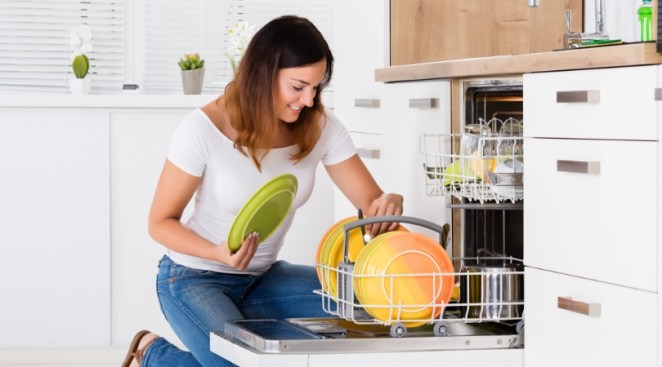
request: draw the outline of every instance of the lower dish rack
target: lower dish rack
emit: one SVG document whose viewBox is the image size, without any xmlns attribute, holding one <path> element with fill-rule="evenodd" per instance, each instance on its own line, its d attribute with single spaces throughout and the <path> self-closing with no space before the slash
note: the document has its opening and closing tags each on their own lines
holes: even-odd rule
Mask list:
<svg viewBox="0 0 662 367">
<path fill-rule="evenodd" d="M 404 337 L 408 329 L 424 325 L 432 325 L 435 336 L 447 336 L 452 323 L 478 323 L 495 322 L 515 325 L 519 331 L 523 326 L 523 281 L 524 273 L 522 260 L 510 257 L 466 258 L 453 258 L 461 264 L 461 271 L 437 271 L 426 273 L 415 273 L 359 274 L 355 268 L 356 264 L 346 258 L 336 266 L 317 264 L 323 289 L 314 291 L 322 296 L 322 306 L 325 312 L 357 324 L 378 324 L 390 326 L 391 337 Z M 346 224 L 344 228 L 346 239 L 349 231 L 363 225 L 385 221 L 413 222 L 433 230 L 441 230 L 440 226 L 416 218 L 402 217 L 377 217 L 360 220 Z M 377 298 L 381 302 L 361 303 L 358 298 Z M 374 297 L 365 297 L 369 291 Z M 330 287 L 333 282 L 338 287 Z M 368 283 L 373 286 L 366 289 Z M 391 258 L 387 263 L 394 263 Z"/>
</svg>

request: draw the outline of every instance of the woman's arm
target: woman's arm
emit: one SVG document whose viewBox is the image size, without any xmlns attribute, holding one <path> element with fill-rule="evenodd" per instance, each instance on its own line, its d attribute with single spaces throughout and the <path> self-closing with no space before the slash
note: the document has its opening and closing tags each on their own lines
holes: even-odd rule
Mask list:
<svg viewBox="0 0 662 367">
<path fill-rule="evenodd" d="M 201 181 L 200 177 L 193 176 L 185 172 L 166 159 L 156 190 L 149 215 L 148 227 L 150 236 L 155 240 L 173 251 L 206 259 L 221 262 L 240 270 L 245 269 L 256 250 L 259 239 L 256 234 L 249 235 L 236 253 L 231 253 L 226 243 L 214 244 L 192 231 L 181 223 L 181 218 L 184 210 L 191 199 Z"/>
<path fill-rule="evenodd" d="M 334 183 L 357 209 L 361 209 L 366 216 L 402 215 L 403 209 L 403 196 L 391 193 L 385 194 L 378 185 L 358 155 L 355 155 L 344 161 L 334 165 L 326 166 L 326 170 Z M 398 223 L 382 223 L 370 226 L 368 229 L 372 237 L 387 231 L 394 230 L 398 227 Z"/>
</svg>

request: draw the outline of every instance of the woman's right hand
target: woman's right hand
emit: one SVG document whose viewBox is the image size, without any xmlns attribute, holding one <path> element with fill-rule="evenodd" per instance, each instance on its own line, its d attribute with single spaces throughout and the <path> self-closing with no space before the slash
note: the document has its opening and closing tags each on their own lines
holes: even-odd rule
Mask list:
<svg viewBox="0 0 662 367">
<path fill-rule="evenodd" d="M 258 232 L 253 232 L 246 237 L 241 247 L 236 252 L 232 253 L 229 248 L 227 242 L 223 242 L 214 249 L 215 254 L 214 258 L 218 259 L 217 261 L 221 262 L 237 270 L 245 270 L 248 266 L 256 251 L 260 240 Z"/>
</svg>

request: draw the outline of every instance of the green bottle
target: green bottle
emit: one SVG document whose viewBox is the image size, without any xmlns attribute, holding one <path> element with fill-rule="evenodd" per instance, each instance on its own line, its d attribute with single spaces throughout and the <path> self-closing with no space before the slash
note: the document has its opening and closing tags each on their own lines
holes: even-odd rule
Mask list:
<svg viewBox="0 0 662 367">
<path fill-rule="evenodd" d="M 652 40 L 652 7 L 651 0 L 643 0 L 643 3 L 639 7 L 637 12 L 640 25 L 640 41 L 644 42 Z"/>
</svg>

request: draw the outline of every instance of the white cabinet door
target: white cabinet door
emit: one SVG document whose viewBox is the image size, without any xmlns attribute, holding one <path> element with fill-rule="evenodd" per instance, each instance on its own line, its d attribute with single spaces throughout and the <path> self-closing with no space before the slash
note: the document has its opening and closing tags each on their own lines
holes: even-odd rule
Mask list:
<svg viewBox="0 0 662 367">
<path fill-rule="evenodd" d="M 376 134 L 357 132 L 350 132 L 350 135 L 357 149 L 357 153 L 360 157 L 376 181 L 380 185 L 384 182 L 383 177 L 383 162 L 381 158 L 383 145 L 383 136 L 380 134 Z M 357 210 L 337 187 L 334 187 L 334 223 L 345 218 L 357 215 Z"/>
<path fill-rule="evenodd" d="M 652 367 L 657 365 L 657 352 L 661 344 L 657 331 L 657 294 L 542 270 L 527 267 L 525 271 L 525 300 L 526 306 L 524 362 L 525 366 L 545 367 L 568 366 L 585 366 L 618 367 L 627 366 Z M 581 307 L 573 301 L 600 307 L 600 313 L 591 316 L 559 307 L 559 297 L 571 298 L 571 301 L 562 301 L 561 306 L 581 311 Z"/>
<path fill-rule="evenodd" d="M 112 275 L 113 345 L 128 345 L 136 331 L 143 329 L 149 329 L 177 343 L 177 339 L 162 315 L 155 290 L 155 280 L 158 261 L 165 251 L 164 247 L 150 238 L 147 229 L 148 215 L 157 182 L 166 159 L 166 154 L 173 132 L 185 115 L 190 113 L 190 109 L 159 111 L 112 111 L 111 116 L 111 190 L 112 256 L 113 260 Z"/>
<path fill-rule="evenodd" d="M 402 367 L 409 366 L 436 366 L 481 367 L 485 366 L 496 367 L 523 367 L 523 349 L 486 349 L 482 350 L 456 350 L 401 352 L 395 351 L 388 353 L 349 353 L 327 354 L 309 354 L 309 367 L 338 367 L 339 365 L 354 366 Z"/>
<path fill-rule="evenodd" d="M 655 100 L 655 88 L 658 84 L 659 66 L 645 66 L 643 67 L 630 67 L 526 74 L 523 79 L 524 83 L 524 113 L 526 120 L 524 127 L 524 135 L 528 137 L 542 137 L 604 139 L 657 140 L 659 130 Z"/>
<path fill-rule="evenodd" d="M 109 137 L 108 112 L 38 112 L 0 112 L 0 246 L 3 254 L 0 258 L 0 287 L 2 294 L 0 305 L 0 349 L 95 347 L 108 346 L 110 342 L 110 298 Z"/>
<path fill-rule="evenodd" d="M 422 135 L 450 134 L 451 117 L 450 112 L 450 80 L 430 80 L 388 84 L 384 85 L 385 91 L 383 114 L 385 124 L 382 160 L 384 169 L 383 174 L 383 187 L 385 191 L 396 192 L 404 195 L 404 214 L 424 219 L 440 225 L 450 221 L 451 211 L 447 207 L 449 199 L 441 196 L 429 196 L 427 192 L 424 165 L 425 159 L 421 147 Z M 420 231 L 412 226 L 412 230 L 425 233 L 425 230 Z"/>
<path fill-rule="evenodd" d="M 525 143 L 526 159 L 524 214 L 525 229 L 524 234 L 525 249 L 524 254 L 527 265 L 608 282 L 652 291 L 656 291 L 658 286 L 655 276 L 657 267 L 657 206 L 659 164 L 657 160 L 658 142 L 628 141 L 603 141 L 548 139 L 527 139 Z M 582 162 L 592 165 L 597 171 L 572 172 L 573 167 L 581 166 Z"/>
<path fill-rule="evenodd" d="M 333 51 L 334 57 L 334 68 L 333 81 L 336 91 L 347 92 L 361 92 L 357 97 L 363 98 L 362 92 L 368 93 L 379 89 L 379 84 L 374 82 L 374 75 L 375 69 L 384 67 L 389 65 L 389 18 L 390 0 L 364 0 L 360 1 L 348 0 L 337 0 L 333 2 L 335 6 L 334 39 Z"/>
</svg>

